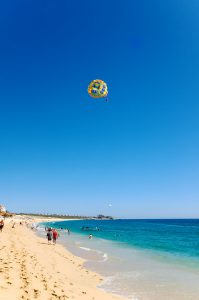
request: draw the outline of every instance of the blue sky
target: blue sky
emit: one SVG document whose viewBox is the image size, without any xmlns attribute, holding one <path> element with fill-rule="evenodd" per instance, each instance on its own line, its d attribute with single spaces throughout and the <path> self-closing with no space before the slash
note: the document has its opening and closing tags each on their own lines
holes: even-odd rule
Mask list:
<svg viewBox="0 0 199 300">
<path fill-rule="evenodd" d="M 0 12 L 0 200 L 12 211 L 37 212 L 49 212 L 92 215 L 100 213 L 109 214 L 119 217 L 198 217 L 199 205 L 199 83 L 199 3 L 195 0 L 169 0 L 164 3 L 158 0 L 92 1 L 88 0 L 80 1 L 9 0 L 1 3 Z M 90 81 L 97 78 L 106 80 L 109 90 L 109 102 L 91 99 L 87 93 L 87 87 Z"/>
</svg>

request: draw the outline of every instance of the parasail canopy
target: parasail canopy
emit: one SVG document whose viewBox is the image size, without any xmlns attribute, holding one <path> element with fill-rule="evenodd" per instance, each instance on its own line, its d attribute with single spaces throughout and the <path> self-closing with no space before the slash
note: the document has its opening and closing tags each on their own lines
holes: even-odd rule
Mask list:
<svg viewBox="0 0 199 300">
<path fill-rule="evenodd" d="M 88 87 L 88 91 L 89 95 L 93 98 L 102 98 L 107 97 L 108 93 L 108 91 L 107 84 L 103 81 L 99 79 L 95 79 L 97 80 L 94 80 L 90 83 Z"/>
</svg>

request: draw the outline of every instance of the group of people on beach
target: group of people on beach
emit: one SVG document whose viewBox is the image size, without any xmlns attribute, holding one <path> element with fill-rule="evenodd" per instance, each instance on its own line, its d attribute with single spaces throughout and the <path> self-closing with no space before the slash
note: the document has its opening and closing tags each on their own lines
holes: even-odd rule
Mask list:
<svg viewBox="0 0 199 300">
<path fill-rule="evenodd" d="M 47 235 L 48 244 L 51 244 L 53 241 L 54 246 L 55 245 L 57 240 L 59 236 L 59 234 L 56 229 L 50 228 L 45 228 L 45 229 L 47 232 L 46 237 Z"/>
</svg>

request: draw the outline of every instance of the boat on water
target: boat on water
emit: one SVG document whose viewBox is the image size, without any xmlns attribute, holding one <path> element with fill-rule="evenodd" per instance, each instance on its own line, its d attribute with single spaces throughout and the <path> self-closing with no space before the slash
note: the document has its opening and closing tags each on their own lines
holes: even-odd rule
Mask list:
<svg viewBox="0 0 199 300">
<path fill-rule="evenodd" d="M 86 226 L 82 226 L 81 229 L 83 231 L 99 231 L 100 230 L 99 227 L 92 227 Z"/>
</svg>

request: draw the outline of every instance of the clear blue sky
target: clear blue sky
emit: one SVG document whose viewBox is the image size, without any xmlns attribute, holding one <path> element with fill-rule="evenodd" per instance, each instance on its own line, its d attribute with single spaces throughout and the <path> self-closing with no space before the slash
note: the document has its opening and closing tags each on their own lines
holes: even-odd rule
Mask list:
<svg viewBox="0 0 199 300">
<path fill-rule="evenodd" d="M 4 203 L 10 211 L 69 213 L 91 215 L 102 213 L 123 217 L 199 217 L 199 0 L 135 1 L 131 0 L 118 1 L 108 0 L 95 1 L 47 0 L 6 0 L 0 4 L 0 202 Z M 109 102 L 94 100 L 87 95 L 88 82 L 97 78 L 105 80 L 109 88 Z"/>
</svg>

